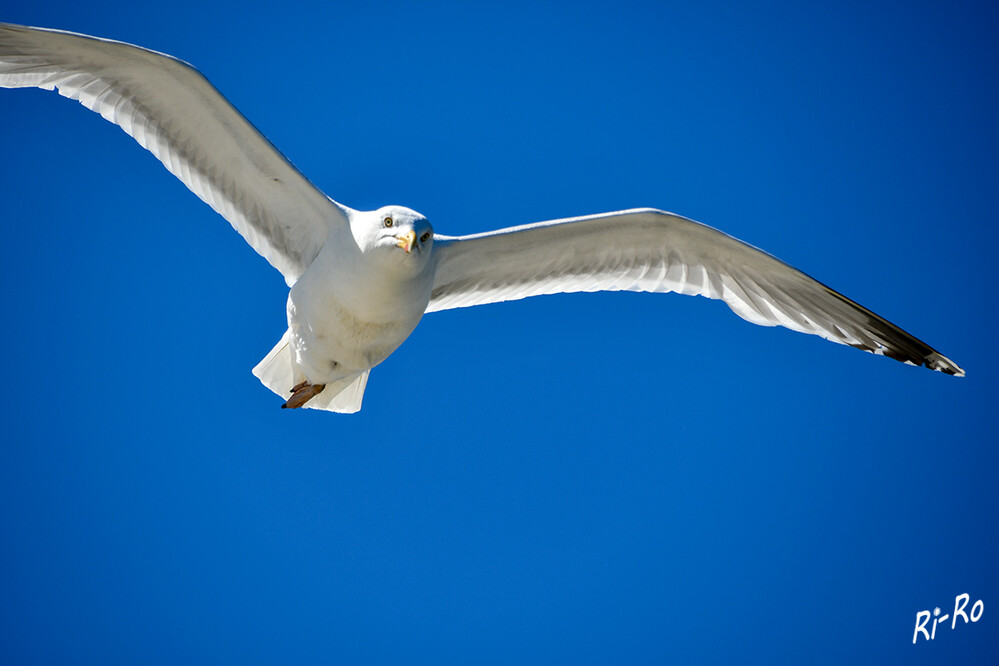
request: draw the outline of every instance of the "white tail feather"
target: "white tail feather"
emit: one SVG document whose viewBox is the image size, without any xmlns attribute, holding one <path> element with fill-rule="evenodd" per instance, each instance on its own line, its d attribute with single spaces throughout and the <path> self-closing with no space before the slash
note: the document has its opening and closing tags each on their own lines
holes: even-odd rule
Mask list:
<svg viewBox="0 0 999 666">
<path fill-rule="evenodd" d="M 279 342 L 253 370 L 253 374 L 269 389 L 286 400 L 291 397 L 293 387 L 305 378 L 298 375 L 296 366 L 289 342 L 289 333 L 287 330 Z M 321 393 L 307 402 L 303 407 L 343 413 L 354 413 L 360 410 L 370 369 L 326 385 Z"/>
<path fill-rule="evenodd" d="M 286 399 L 291 396 L 291 390 L 296 384 L 294 376 L 294 365 L 289 343 L 289 333 L 287 330 L 279 342 L 251 372 L 268 388 Z"/>
</svg>

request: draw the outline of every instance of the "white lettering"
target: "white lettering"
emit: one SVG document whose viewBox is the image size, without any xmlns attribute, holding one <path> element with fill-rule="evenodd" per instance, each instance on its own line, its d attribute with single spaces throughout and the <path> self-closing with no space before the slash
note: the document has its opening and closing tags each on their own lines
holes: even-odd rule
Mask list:
<svg viewBox="0 0 999 666">
<path fill-rule="evenodd" d="M 916 624 L 913 636 L 913 645 L 917 642 L 919 632 L 922 632 L 926 640 L 930 640 L 930 636 L 925 627 L 931 615 L 930 610 L 926 610 L 917 612 L 916 619 Z M 922 616 L 922 622 L 919 621 Z"/>
<path fill-rule="evenodd" d="M 963 618 L 965 624 L 977 622 L 982 616 L 984 612 L 984 602 L 980 599 L 975 601 L 969 611 L 967 607 L 971 599 L 970 593 L 963 593 L 955 596 L 953 614 L 941 614 L 941 607 L 935 607 L 932 611 L 928 610 L 918 611 L 916 615 L 916 620 L 913 635 L 913 644 L 917 644 L 921 632 L 926 641 L 935 640 L 937 627 L 945 625 L 946 620 L 951 619 L 951 630 L 956 628 L 958 617 Z M 931 616 L 933 620 L 932 626 L 928 626 Z"/>
<path fill-rule="evenodd" d="M 970 598 L 968 593 L 958 595 L 955 599 L 955 605 L 954 614 L 952 622 L 952 629 L 954 629 L 959 615 L 963 617 L 965 623 L 967 624 L 970 620 L 964 610 Z"/>
<path fill-rule="evenodd" d="M 937 607 L 934 610 L 934 616 L 935 616 L 930 638 L 935 640 L 935 633 L 938 623 L 946 620 L 949 616 L 949 614 L 946 614 L 941 617 L 937 617 L 940 613 L 941 608 Z"/>
</svg>

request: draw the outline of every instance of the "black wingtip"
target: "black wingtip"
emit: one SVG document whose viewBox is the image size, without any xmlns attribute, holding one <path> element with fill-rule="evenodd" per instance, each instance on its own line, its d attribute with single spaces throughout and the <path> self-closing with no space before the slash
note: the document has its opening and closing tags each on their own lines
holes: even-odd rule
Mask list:
<svg viewBox="0 0 999 666">
<path fill-rule="evenodd" d="M 965 371 L 960 367 L 949 359 L 937 353 L 933 353 L 926 358 L 924 362 L 925 366 L 933 370 L 939 371 L 952 376 L 961 377 L 965 377 Z"/>
</svg>

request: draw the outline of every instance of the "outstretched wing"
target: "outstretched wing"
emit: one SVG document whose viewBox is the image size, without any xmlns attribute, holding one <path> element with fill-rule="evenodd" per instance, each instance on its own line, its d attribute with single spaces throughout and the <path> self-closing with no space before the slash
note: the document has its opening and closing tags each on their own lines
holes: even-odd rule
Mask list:
<svg viewBox="0 0 999 666">
<path fill-rule="evenodd" d="M 190 189 L 232 224 L 251 246 L 282 273 L 290 286 L 311 263 L 329 236 L 331 225 L 347 224 L 344 209 L 320 192 L 194 68 L 172 57 L 127 44 L 65 32 L 0 24 L 0 87 L 35 87 L 57 90 L 62 95 L 76 100 L 119 126 L 153 154 Z"/>
<path fill-rule="evenodd" d="M 435 238 L 436 275 L 428 312 L 564 292 L 621 291 L 675 292 L 723 300 L 739 316 L 758 325 L 777 325 L 950 374 L 963 376 L 963 370 L 935 350 L 879 316 L 770 255 L 717 230 L 685 218 L 657 210 L 639 209 L 540 223 L 469 236 Z"/>
</svg>

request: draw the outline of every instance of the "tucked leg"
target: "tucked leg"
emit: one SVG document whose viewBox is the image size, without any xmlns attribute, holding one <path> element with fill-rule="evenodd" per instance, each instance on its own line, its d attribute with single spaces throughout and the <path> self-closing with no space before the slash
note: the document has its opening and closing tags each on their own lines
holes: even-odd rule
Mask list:
<svg viewBox="0 0 999 666">
<path fill-rule="evenodd" d="M 305 380 L 297 385 L 292 390 L 292 395 L 287 402 L 282 405 L 282 408 L 299 408 L 306 404 L 311 399 L 323 391 L 326 384 L 316 385 L 308 384 Z"/>
</svg>

